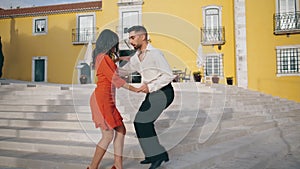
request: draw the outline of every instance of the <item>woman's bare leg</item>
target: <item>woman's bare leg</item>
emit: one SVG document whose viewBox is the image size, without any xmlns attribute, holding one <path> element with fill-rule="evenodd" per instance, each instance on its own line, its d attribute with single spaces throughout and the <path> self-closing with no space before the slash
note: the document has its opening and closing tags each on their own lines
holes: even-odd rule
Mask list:
<svg viewBox="0 0 300 169">
<path fill-rule="evenodd" d="M 101 129 L 102 133 L 102 137 L 98 144 L 97 144 L 93 159 L 92 158 L 91 166 L 90 164 L 89 169 L 98 169 L 98 167 L 107 149 L 109 145 L 112 141 L 113 140 L 114 132 L 113 130 L 105 130 Z"/>
<path fill-rule="evenodd" d="M 123 154 L 124 142 L 126 132 L 126 128 L 125 127 L 123 123 L 123 125 L 115 128 L 116 133 L 115 131 L 114 144 L 114 166 L 118 169 L 123 169 L 123 157 L 122 159 Z"/>
</svg>

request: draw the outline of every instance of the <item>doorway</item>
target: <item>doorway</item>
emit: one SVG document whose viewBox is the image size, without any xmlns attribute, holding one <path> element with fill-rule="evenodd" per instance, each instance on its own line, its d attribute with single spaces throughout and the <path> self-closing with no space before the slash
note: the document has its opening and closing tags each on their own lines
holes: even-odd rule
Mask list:
<svg viewBox="0 0 300 169">
<path fill-rule="evenodd" d="M 32 81 L 37 82 L 47 82 L 47 57 L 33 57 L 32 60 Z"/>
</svg>

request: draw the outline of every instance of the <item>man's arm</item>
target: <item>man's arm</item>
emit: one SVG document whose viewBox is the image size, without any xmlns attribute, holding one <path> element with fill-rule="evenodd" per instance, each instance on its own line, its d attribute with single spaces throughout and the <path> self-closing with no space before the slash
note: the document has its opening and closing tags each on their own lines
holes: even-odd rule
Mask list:
<svg viewBox="0 0 300 169">
<path fill-rule="evenodd" d="M 173 81 L 174 77 L 171 69 L 169 65 L 162 52 L 158 51 L 160 52 L 157 52 L 157 57 L 155 57 L 156 65 L 156 69 L 158 69 L 160 73 L 157 77 L 157 78 L 148 83 L 147 86 L 149 92 L 153 92 L 158 90 L 167 85 L 171 82 Z"/>
</svg>

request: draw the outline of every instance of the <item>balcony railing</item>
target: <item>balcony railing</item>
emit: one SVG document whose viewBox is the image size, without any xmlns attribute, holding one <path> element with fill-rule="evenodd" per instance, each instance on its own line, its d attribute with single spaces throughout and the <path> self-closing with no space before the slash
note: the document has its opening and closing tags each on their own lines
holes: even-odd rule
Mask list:
<svg viewBox="0 0 300 169">
<path fill-rule="evenodd" d="M 99 32 L 99 28 L 95 27 L 90 27 L 92 28 L 80 28 L 72 29 L 72 40 L 73 44 L 81 44 L 88 43 L 90 41 L 95 42 L 97 38 L 97 36 Z"/>
<path fill-rule="evenodd" d="M 274 15 L 274 33 L 277 34 L 285 34 L 296 33 L 300 33 L 300 12 L 298 11 L 299 12 L 282 13 L 278 13 Z"/>
<path fill-rule="evenodd" d="M 202 28 L 201 29 L 201 41 L 202 45 L 223 45 L 225 42 L 225 29 L 224 27 L 208 28 L 204 28 L 206 27 Z"/>
</svg>

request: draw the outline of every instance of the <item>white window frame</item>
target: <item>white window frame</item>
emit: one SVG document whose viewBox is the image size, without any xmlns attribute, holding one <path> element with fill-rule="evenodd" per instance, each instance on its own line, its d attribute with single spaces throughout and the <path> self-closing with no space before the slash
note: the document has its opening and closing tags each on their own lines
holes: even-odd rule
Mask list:
<svg viewBox="0 0 300 169">
<path fill-rule="evenodd" d="M 37 36 L 35 35 L 46 35 L 48 32 L 48 17 L 47 16 L 43 17 L 33 18 L 33 19 L 32 31 L 33 35 Z M 45 20 L 45 26 L 44 31 L 38 32 L 36 30 L 36 22 L 39 20 Z"/>
<path fill-rule="evenodd" d="M 276 75 L 277 77 L 288 76 L 300 76 L 300 56 L 298 56 L 298 66 L 299 72 L 297 73 L 289 73 L 290 69 L 290 58 L 291 57 L 287 58 L 288 64 L 288 68 L 287 73 L 281 72 L 283 73 L 278 73 L 279 70 L 278 70 L 281 65 L 278 65 L 278 63 L 280 59 L 279 59 L 276 51 L 276 60 L 277 64 L 276 71 Z M 276 50 L 284 49 L 288 49 L 293 48 L 298 49 L 298 50 L 300 54 L 300 45 L 289 45 L 285 46 L 276 46 Z"/>
<path fill-rule="evenodd" d="M 207 23 L 206 18 L 206 11 L 210 9 L 218 9 L 218 15 L 219 13 L 218 18 L 218 25 L 217 25 L 218 27 L 222 26 L 222 8 L 221 6 L 213 5 L 208 5 L 210 6 L 206 6 L 202 8 L 203 10 L 202 9 L 203 22 L 204 20 L 203 25 L 205 27 L 207 27 L 207 26 L 206 23 L 207 25 L 206 21 Z M 210 28 L 212 27 L 208 27 L 209 28 Z"/>
<path fill-rule="evenodd" d="M 46 56 L 34 56 L 36 57 L 32 57 L 32 81 L 35 82 L 35 60 L 39 60 L 41 59 L 45 60 L 45 64 L 44 66 L 45 70 L 44 75 L 44 81 L 42 82 L 47 82 L 47 74 L 49 73 L 47 73 L 48 57 Z"/>
<path fill-rule="evenodd" d="M 96 16 L 95 12 L 91 12 L 93 13 L 87 13 L 77 14 L 76 17 L 76 37 L 77 35 L 76 39 L 77 39 L 76 43 L 88 43 L 89 41 L 90 40 L 85 41 L 81 41 L 80 39 L 80 35 L 81 36 L 79 31 L 80 27 L 80 25 L 79 18 L 85 16 L 93 16 L 93 27 L 94 31 L 93 29 L 94 34 L 91 36 L 93 36 L 91 40 L 94 43 L 96 40 Z"/>
<path fill-rule="evenodd" d="M 295 3 L 296 1 L 295 11 L 289 11 L 292 12 L 299 11 L 300 6 L 299 5 L 299 0 L 294 0 Z M 281 12 L 280 9 L 279 1 L 281 0 L 275 0 L 276 2 L 276 12 L 279 13 Z M 287 10 L 286 12 L 288 12 Z"/>
<path fill-rule="evenodd" d="M 223 68 L 224 70 L 223 59 L 223 54 L 221 53 L 209 53 L 211 54 L 206 54 L 204 55 L 205 61 L 205 67 L 204 65 L 205 71 L 205 76 L 211 76 L 216 75 L 222 78 L 223 78 L 224 74 Z M 208 68 L 207 61 L 207 59 L 210 57 L 217 57 L 219 62 L 219 74 L 215 74 L 213 71 L 212 74 L 208 75 L 206 73 Z M 216 69 L 212 67 L 211 69 L 213 70 Z"/>
<path fill-rule="evenodd" d="M 123 27 L 124 17 L 123 19 L 124 13 L 133 13 L 133 12 L 137 13 L 138 17 L 138 19 L 136 25 L 142 25 L 142 7 L 143 1 L 136 1 L 136 3 L 131 4 L 123 3 L 119 3 L 119 22 L 118 31 L 120 39 L 121 40 L 127 40 L 129 35 L 126 33 L 124 33 L 124 29 L 128 28 L 132 26 L 134 25 L 129 25 L 125 28 Z"/>
</svg>

